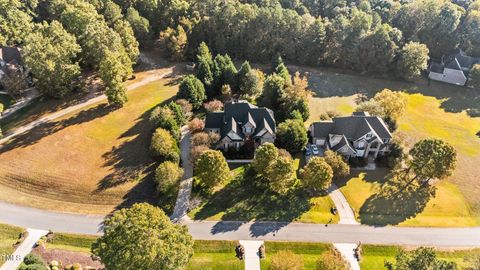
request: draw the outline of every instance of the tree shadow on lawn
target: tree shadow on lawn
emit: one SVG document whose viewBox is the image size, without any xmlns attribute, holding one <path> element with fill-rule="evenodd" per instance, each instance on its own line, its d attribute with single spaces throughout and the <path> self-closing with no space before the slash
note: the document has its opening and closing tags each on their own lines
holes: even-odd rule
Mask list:
<svg viewBox="0 0 480 270">
<path fill-rule="evenodd" d="M 159 197 L 156 192 L 156 186 L 153 179 L 153 174 L 158 162 L 149 156 L 149 147 L 152 134 L 156 126 L 148 119 L 153 108 L 144 113 L 136 119 L 136 124 L 119 136 L 118 139 L 132 138 L 113 148 L 102 155 L 105 161 L 103 167 L 113 167 L 112 172 L 98 182 L 97 189 L 94 193 L 98 193 L 124 184 L 130 182 L 134 182 L 138 183 L 123 197 L 123 202 L 115 208 L 119 209 L 129 207 L 135 203 L 144 202 L 160 206 L 167 212 L 173 211 L 172 199 L 171 196 L 167 197 Z M 157 105 L 160 106 L 168 103 L 173 99 L 168 99 Z"/>
<path fill-rule="evenodd" d="M 71 126 L 85 123 L 104 116 L 108 114 L 114 110 L 114 108 L 106 104 L 102 104 L 95 107 L 85 110 L 81 111 L 73 116 L 67 119 L 51 122 L 44 122 L 39 124 L 33 129 L 25 133 L 23 133 L 15 137 L 7 143 L 3 145 L 0 149 L 0 153 L 7 152 L 16 148 L 29 146 L 34 144 L 38 142 L 42 139 L 46 137 L 54 134 L 62 130 Z"/>
<path fill-rule="evenodd" d="M 259 235 L 265 234 L 271 231 L 275 231 L 299 218 L 302 214 L 308 211 L 311 207 L 308 195 L 302 190 L 294 190 L 284 195 L 279 195 L 267 190 L 264 190 L 255 186 L 253 176 L 252 178 L 247 171 L 244 176 L 241 175 L 233 180 L 222 189 L 213 194 L 208 201 L 193 218 L 202 220 L 223 212 L 222 222 L 217 223 L 212 230 L 213 233 L 229 231 L 234 231 L 244 223 L 251 220 L 259 221 L 273 221 L 272 226 L 261 225 L 262 231 L 259 226 L 252 226 L 252 234 Z"/>
<path fill-rule="evenodd" d="M 410 82 L 391 79 L 376 78 L 335 69 L 321 68 L 309 73 L 308 77 L 309 85 L 315 96 L 320 98 L 336 96 L 345 97 L 360 94 L 364 95 L 368 98 L 372 97 L 378 92 L 386 88 L 398 91 L 405 91 L 410 94 L 419 93 L 427 96 L 431 96 L 441 100 L 441 108 L 448 112 L 452 112 L 456 113 L 466 111 L 472 117 L 480 117 L 480 90 L 433 81 L 429 83 L 427 79 L 423 78 L 418 79 L 414 82 Z"/>
<path fill-rule="evenodd" d="M 432 196 L 435 196 L 435 186 L 414 186 L 416 187 L 411 187 L 397 193 L 389 192 L 385 191 L 385 189 L 367 199 L 360 209 L 359 216 L 362 224 L 382 226 L 391 225 L 397 225 L 402 222 L 414 217 L 423 211 Z"/>
</svg>

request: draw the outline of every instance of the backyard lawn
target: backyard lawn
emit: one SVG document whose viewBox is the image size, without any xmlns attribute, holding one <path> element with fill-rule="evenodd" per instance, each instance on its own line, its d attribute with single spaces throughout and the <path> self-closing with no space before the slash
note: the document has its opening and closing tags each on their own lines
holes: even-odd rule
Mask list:
<svg viewBox="0 0 480 270">
<path fill-rule="evenodd" d="M 480 185 L 478 181 L 480 174 L 478 167 L 480 163 L 480 117 L 474 117 L 480 110 L 480 91 L 451 85 L 433 82 L 429 86 L 424 79 L 415 83 L 385 80 L 340 73 L 335 70 L 302 68 L 301 71 L 308 72 L 310 88 L 315 92 L 310 104 L 311 114 L 310 122 L 317 121 L 320 114 L 329 111 L 336 111 L 342 115 L 347 115 L 354 111 L 357 93 L 363 93 L 369 97 L 385 88 L 393 90 L 404 91 L 408 99 L 408 103 L 405 114 L 398 121 L 398 129 L 394 135 L 404 141 L 407 146 L 411 146 L 420 139 L 430 137 L 440 138 L 450 143 L 456 148 L 458 155 L 457 168 L 452 176 L 436 184 L 437 188 L 436 197 L 427 202 L 421 198 L 410 198 L 421 202 L 416 205 L 403 207 L 398 203 L 391 200 L 376 200 L 372 197 L 378 190 L 386 172 L 368 172 L 362 180 L 357 171 L 342 189 L 361 221 L 370 224 L 399 224 L 403 226 L 480 226 Z"/>
<path fill-rule="evenodd" d="M 384 262 L 386 261 L 395 262 L 395 257 L 398 251 L 399 247 L 395 246 L 371 245 L 362 245 L 362 253 L 361 270 L 371 270 L 384 269 Z M 455 262 L 460 269 L 466 269 L 469 265 L 468 261 L 465 260 L 465 258 L 472 255 L 476 255 L 480 254 L 480 249 L 474 249 L 470 250 L 448 251 L 437 251 L 437 257 L 440 259 Z"/>
<path fill-rule="evenodd" d="M 24 230 L 21 228 L 11 226 L 2 224 L 0 224 L 0 265 L 4 264 L 5 256 L 3 255 L 8 255 L 12 254 L 14 250 L 14 246 L 13 246 L 17 241 L 19 238 L 19 236 Z"/>
<path fill-rule="evenodd" d="M 228 183 L 216 190 L 216 192 L 199 206 L 189 213 L 189 216 L 195 219 L 208 220 L 224 220 L 247 221 L 254 220 L 296 222 L 329 223 L 338 223 L 338 217 L 332 214 L 330 210 L 333 204 L 330 198 L 326 195 L 310 197 L 302 190 L 293 191 L 285 195 L 279 195 L 269 191 L 262 190 L 254 186 L 253 181 L 253 177 L 246 169 L 246 165 L 233 170 L 235 177 Z"/>
<path fill-rule="evenodd" d="M 66 116 L 53 122 L 38 127 L 24 135 L 19 136 L 4 145 L 0 153 L 0 200 L 41 208 L 70 212 L 94 214 L 107 214 L 119 206 L 128 205 L 137 201 L 145 201 L 156 204 L 158 200 L 154 195 L 153 181 L 150 176 L 155 163 L 148 155 L 148 148 L 153 127 L 148 120 L 149 111 L 157 105 L 176 95 L 177 87 L 168 80 L 158 80 L 129 92 L 129 101 L 122 109 L 112 110 L 103 102 Z"/>
</svg>

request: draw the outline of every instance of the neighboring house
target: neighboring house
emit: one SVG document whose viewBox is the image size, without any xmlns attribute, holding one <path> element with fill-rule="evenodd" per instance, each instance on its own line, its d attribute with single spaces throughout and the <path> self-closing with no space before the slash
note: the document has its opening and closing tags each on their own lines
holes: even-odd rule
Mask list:
<svg viewBox="0 0 480 270">
<path fill-rule="evenodd" d="M 366 112 L 355 112 L 352 116 L 342 117 L 336 117 L 329 121 L 322 121 L 311 124 L 309 128 L 313 143 L 327 150 L 331 150 L 339 153 L 346 157 L 371 157 L 375 158 L 379 155 L 383 155 L 389 152 L 389 143 L 393 137 L 384 121 L 379 117 L 375 116 L 371 116 Z"/>
<path fill-rule="evenodd" d="M 469 76 L 469 72 L 475 64 L 480 64 L 480 58 L 471 57 L 465 54 L 462 50 L 459 49 L 448 55 L 443 56 L 440 62 L 432 62 L 429 69 L 429 79 L 440 81 L 452 84 L 461 85 L 466 85 Z"/>
<path fill-rule="evenodd" d="M 232 148 L 238 149 L 248 142 L 253 143 L 255 147 L 268 142 L 273 143 L 275 139 L 276 127 L 275 121 L 273 113 L 270 109 L 255 106 L 243 100 L 225 103 L 224 112 L 212 112 L 207 114 L 205 124 L 205 131 L 210 132 L 214 132 L 220 135 L 220 139 L 217 143 L 215 147 L 227 151 Z"/>
</svg>

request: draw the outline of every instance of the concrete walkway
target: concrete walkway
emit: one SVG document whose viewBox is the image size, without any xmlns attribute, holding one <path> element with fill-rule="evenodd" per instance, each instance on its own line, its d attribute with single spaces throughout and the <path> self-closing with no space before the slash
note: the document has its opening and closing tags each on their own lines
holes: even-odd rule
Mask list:
<svg viewBox="0 0 480 270">
<path fill-rule="evenodd" d="M 357 247 L 357 244 L 343 243 L 333 243 L 334 247 L 340 252 L 346 261 L 350 264 L 351 268 L 351 270 L 360 270 L 360 267 L 358 262 L 354 255 L 354 249 L 358 248 Z"/>
<path fill-rule="evenodd" d="M 180 220 L 187 221 L 191 219 L 187 215 L 190 199 L 192 189 L 193 179 L 193 166 L 190 159 L 190 154 L 191 134 L 187 126 L 183 126 L 181 130 L 182 134 L 180 145 L 181 151 L 182 166 L 184 170 L 184 174 L 182 182 L 181 181 L 179 191 L 173 213 L 170 217 L 172 221 L 177 222 L 182 221 Z"/>
<path fill-rule="evenodd" d="M 241 240 L 240 240 L 239 242 L 244 248 L 244 253 L 245 251 L 244 258 L 245 266 L 245 270 L 260 270 L 260 264 L 259 249 L 261 245 L 263 245 L 264 241 Z"/>
<path fill-rule="evenodd" d="M 360 225 L 355 219 L 355 215 L 353 211 L 348 202 L 341 191 L 333 182 L 331 186 L 328 190 L 328 192 L 337 209 L 340 219 L 339 224 Z M 338 250 L 350 265 L 353 270 L 360 270 L 359 264 L 354 255 L 354 249 L 358 246 L 353 243 L 334 243 L 335 248 Z"/>
<path fill-rule="evenodd" d="M 1 270 L 14 270 L 18 268 L 22 262 L 25 256 L 29 254 L 39 239 L 44 236 L 49 232 L 45 230 L 27 229 L 28 235 L 26 239 L 20 244 L 14 252 L 11 260 L 7 260 L 0 269 Z"/>
<path fill-rule="evenodd" d="M 14 130 L 6 133 L 2 139 L 0 139 L 0 147 L 1 149 L 1 144 L 5 143 L 14 137 L 31 130 L 36 127 L 43 124 L 54 120 L 81 109 L 102 101 L 107 99 L 106 95 L 103 94 L 96 97 L 89 98 L 77 104 L 50 114 Z M 127 87 L 127 90 L 133 90 L 154 81 L 159 80 L 163 78 L 172 73 L 172 68 L 168 68 L 165 72 L 161 73 L 153 73 L 147 76 L 140 81 L 132 84 Z"/>
<path fill-rule="evenodd" d="M 339 224 L 353 224 L 351 225 L 360 224 L 355 220 L 355 215 L 347 200 L 346 199 L 343 194 L 336 185 L 332 183 L 332 184 L 328 190 L 328 192 L 337 209 L 338 213 L 340 219 Z"/>
</svg>

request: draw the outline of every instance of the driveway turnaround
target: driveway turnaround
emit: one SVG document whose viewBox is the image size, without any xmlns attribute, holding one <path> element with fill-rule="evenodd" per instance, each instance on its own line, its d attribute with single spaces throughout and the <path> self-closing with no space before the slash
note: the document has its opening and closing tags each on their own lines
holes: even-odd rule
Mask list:
<svg viewBox="0 0 480 270">
<path fill-rule="evenodd" d="M 30 253 L 37 242 L 40 238 L 46 235 L 49 232 L 45 230 L 27 229 L 28 235 L 23 241 L 17 248 L 12 255 L 11 259 L 7 260 L 0 269 L 1 270 L 12 270 L 18 268 L 22 262 L 24 257 Z"/>
</svg>

